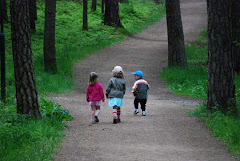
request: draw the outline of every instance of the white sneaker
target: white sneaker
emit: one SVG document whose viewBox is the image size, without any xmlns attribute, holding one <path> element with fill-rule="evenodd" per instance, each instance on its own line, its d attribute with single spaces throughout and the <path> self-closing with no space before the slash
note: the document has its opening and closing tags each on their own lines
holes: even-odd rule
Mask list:
<svg viewBox="0 0 240 161">
<path fill-rule="evenodd" d="M 140 113 L 139 112 L 139 110 L 137 109 L 135 109 L 134 114 Z"/>
<path fill-rule="evenodd" d="M 145 116 L 146 116 L 146 112 L 144 111 L 142 111 L 142 115 Z"/>
<path fill-rule="evenodd" d="M 96 120 L 94 118 L 92 121 L 92 124 L 96 124 Z"/>
</svg>

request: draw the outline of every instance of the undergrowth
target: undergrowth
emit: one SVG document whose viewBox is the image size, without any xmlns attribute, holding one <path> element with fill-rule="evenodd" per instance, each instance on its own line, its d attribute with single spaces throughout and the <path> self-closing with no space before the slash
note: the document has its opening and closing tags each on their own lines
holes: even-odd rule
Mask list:
<svg viewBox="0 0 240 161">
<path fill-rule="evenodd" d="M 66 128 L 65 121 L 69 121 L 73 119 L 72 118 L 68 111 L 61 109 L 59 105 L 57 105 L 50 101 L 42 98 L 40 102 L 41 112 L 43 117 L 41 120 L 29 118 L 25 115 L 19 115 L 16 113 L 16 109 L 15 105 L 9 106 L 6 108 L 1 108 L 0 111 L 0 159 L 4 161 L 25 161 L 29 160 L 33 161 L 44 160 L 52 160 L 52 154 L 55 153 L 59 145 L 59 143 L 63 135 L 62 131 Z"/>
<path fill-rule="evenodd" d="M 186 49 L 186 53 L 188 61 L 188 68 L 173 67 L 164 69 L 164 70 L 161 74 L 162 79 L 166 80 L 168 88 L 173 92 L 178 94 L 187 96 L 192 97 L 206 99 L 207 97 L 207 83 L 208 79 L 207 66 L 207 31 L 205 30 L 200 34 L 200 38 L 194 42 L 189 45 Z M 202 121 L 207 122 L 206 126 L 210 129 L 212 135 L 218 139 L 223 141 L 231 152 L 232 152 L 240 156 L 240 115 L 236 116 L 232 116 L 231 114 L 224 114 L 219 111 L 217 111 L 211 114 L 207 109 L 206 104 L 202 104 L 201 106 L 190 113 L 191 117 L 192 116 L 200 117 Z M 235 75 L 236 96 L 237 100 L 238 111 L 240 111 L 240 97 L 239 99 L 240 91 L 240 75 Z"/>
<path fill-rule="evenodd" d="M 161 74 L 161 78 L 167 81 L 167 85 L 170 89 L 171 91 L 181 95 L 184 95 L 192 97 L 201 98 L 206 98 L 207 92 L 207 65 L 206 67 L 207 61 L 207 40 L 206 42 L 207 35 L 207 31 L 205 30 L 200 34 L 200 38 L 186 47 L 186 52 L 188 64 L 188 68 L 180 67 L 169 67 L 165 69 L 164 70 Z"/>
</svg>

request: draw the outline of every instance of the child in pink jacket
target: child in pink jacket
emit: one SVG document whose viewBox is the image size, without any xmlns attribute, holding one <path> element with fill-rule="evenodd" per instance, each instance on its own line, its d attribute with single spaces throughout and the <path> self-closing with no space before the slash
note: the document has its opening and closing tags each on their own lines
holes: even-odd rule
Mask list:
<svg viewBox="0 0 240 161">
<path fill-rule="evenodd" d="M 88 88 L 87 86 L 86 99 L 87 101 L 91 107 L 91 113 L 92 123 L 95 124 L 97 122 L 99 122 L 99 117 L 101 101 L 105 102 L 104 101 L 105 99 L 104 95 L 104 91 L 103 87 L 100 83 L 96 82 L 98 81 L 98 77 L 96 73 L 95 72 L 91 72 L 90 74 L 89 83 Z"/>
</svg>

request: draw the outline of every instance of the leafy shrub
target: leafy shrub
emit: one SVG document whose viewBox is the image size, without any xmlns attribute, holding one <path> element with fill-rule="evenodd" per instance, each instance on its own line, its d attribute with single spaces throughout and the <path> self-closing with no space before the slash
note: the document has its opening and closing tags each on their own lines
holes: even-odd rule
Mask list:
<svg viewBox="0 0 240 161">
<path fill-rule="evenodd" d="M 74 118 L 70 115 L 68 110 L 65 110 L 60 108 L 61 106 L 56 104 L 51 101 L 46 99 L 42 99 L 40 103 L 42 115 L 43 117 L 56 118 L 58 120 L 63 121 L 68 120 L 66 121 L 70 121 Z"/>
</svg>

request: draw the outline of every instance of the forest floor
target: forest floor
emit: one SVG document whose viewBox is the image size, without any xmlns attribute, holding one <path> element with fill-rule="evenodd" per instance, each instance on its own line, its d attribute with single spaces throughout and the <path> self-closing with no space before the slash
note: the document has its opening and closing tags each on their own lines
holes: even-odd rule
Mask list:
<svg viewBox="0 0 240 161">
<path fill-rule="evenodd" d="M 66 131 L 66 135 L 63 139 L 59 151 L 54 157 L 56 161 L 79 161 L 83 160 L 96 161 L 191 161 L 229 161 L 238 159 L 227 152 L 227 148 L 222 143 L 211 136 L 208 130 L 203 123 L 199 122 L 199 118 L 189 117 L 188 113 L 199 105 L 202 100 L 189 98 L 171 93 L 166 87 L 166 83 L 161 80 L 160 73 L 167 64 L 168 53 L 166 19 L 164 18 L 158 23 L 151 26 L 146 30 L 110 47 L 104 49 L 98 53 L 94 54 L 79 62 L 74 67 L 74 74 L 75 88 L 73 92 L 66 95 L 61 95 L 51 98 L 56 102 L 62 105 L 62 107 L 69 110 L 74 119 L 73 121 L 67 123 L 68 127 Z M 86 89 L 89 77 L 89 73 L 93 71 L 97 72 L 99 76 L 99 81 L 105 88 L 112 75 L 111 71 L 116 64 L 122 66 L 127 84 L 126 94 L 124 98 L 124 102 L 121 113 L 121 123 L 117 124 L 112 124 L 112 109 L 107 106 L 108 100 L 101 104 L 100 122 L 89 127 L 90 121 L 90 107 L 85 99 Z M 181 0 L 182 17 L 185 39 L 185 45 L 197 39 L 200 32 L 207 28 L 207 8 L 205 0 Z M 146 117 L 142 116 L 141 112 L 137 115 L 133 114 L 134 109 L 133 102 L 134 98 L 131 92 L 131 88 L 134 82 L 134 78 L 131 73 L 137 70 L 142 70 L 144 73 L 144 79 L 148 81 L 150 85 L 149 96 L 147 104 Z"/>
</svg>

